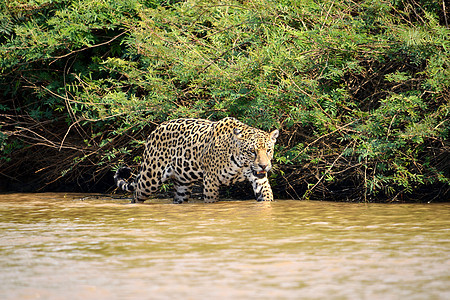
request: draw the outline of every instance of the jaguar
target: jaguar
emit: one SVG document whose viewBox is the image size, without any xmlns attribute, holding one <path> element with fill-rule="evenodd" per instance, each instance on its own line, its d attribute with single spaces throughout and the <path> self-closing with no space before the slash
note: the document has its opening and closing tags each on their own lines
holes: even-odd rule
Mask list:
<svg viewBox="0 0 450 300">
<path fill-rule="evenodd" d="M 204 202 L 217 202 L 219 197 L 219 186 L 228 185 L 247 180 L 251 183 L 255 197 L 257 201 L 273 201 L 272 191 L 267 175 L 272 167 L 271 161 L 273 157 L 274 147 L 280 131 L 274 130 L 269 133 L 247 125 L 232 117 L 228 117 L 218 121 L 188 118 L 171 120 L 160 124 L 147 138 L 142 162 L 135 179 L 127 180 L 131 175 L 131 169 L 127 167 L 118 168 L 114 176 L 115 182 L 118 188 L 133 193 L 132 203 L 142 203 L 164 183 L 170 179 L 173 183 L 175 191 L 173 200 L 176 204 L 187 202 L 192 192 L 192 187 L 198 183 L 203 183 L 203 194 Z"/>
</svg>

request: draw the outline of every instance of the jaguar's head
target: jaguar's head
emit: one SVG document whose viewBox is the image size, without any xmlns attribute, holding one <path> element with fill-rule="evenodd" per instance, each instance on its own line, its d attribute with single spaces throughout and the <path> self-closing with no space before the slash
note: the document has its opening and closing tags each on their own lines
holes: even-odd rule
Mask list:
<svg viewBox="0 0 450 300">
<path fill-rule="evenodd" d="M 240 153 L 240 157 L 244 162 L 244 163 L 249 165 L 254 176 L 258 178 L 264 178 L 272 167 L 271 160 L 273 158 L 274 146 L 280 131 L 276 130 L 269 133 L 253 128 L 249 127 L 244 129 L 238 128 L 234 129 L 234 133 L 239 142 Z"/>
</svg>

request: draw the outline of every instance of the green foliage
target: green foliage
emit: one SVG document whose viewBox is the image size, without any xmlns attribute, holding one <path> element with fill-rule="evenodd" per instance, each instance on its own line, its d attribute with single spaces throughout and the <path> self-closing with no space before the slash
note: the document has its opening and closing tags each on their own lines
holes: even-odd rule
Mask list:
<svg viewBox="0 0 450 300">
<path fill-rule="evenodd" d="M 163 120 L 181 117 L 198 117 L 212 119 L 234 116 L 248 124 L 267 130 L 277 127 L 283 131 L 275 158 L 280 176 L 274 176 L 276 190 L 291 189 L 306 197 L 351 183 L 359 192 L 351 197 L 368 200 L 377 196 L 393 199 L 439 182 L 448 189 L 449 177 L 448 152 L 450 75 L 449 32 L 442 6 L 436 1 L 427 0 L 307 1 L 256 1 L 60 0 L 13 0 L 2 4 L 0 15 L 0 85 L 4 99 L 0 104 L 0 109 L 7 118 L 1 121 L 2 131 L 0 145 L 5 149 L 17 142 L 73 151 L 57 170 L 59 175 L 76 177 L 81 168 L 96 169 L 96 174 L 104 174 L 116 163 L 139 162 L 143 142 L 148 131 Z"/>
</svg>

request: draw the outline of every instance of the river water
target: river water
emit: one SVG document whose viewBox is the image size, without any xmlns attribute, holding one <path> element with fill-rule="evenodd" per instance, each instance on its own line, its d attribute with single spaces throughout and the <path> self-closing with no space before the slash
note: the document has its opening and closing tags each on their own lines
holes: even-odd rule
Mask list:
<svg viewBox="0 0 450 300">
<path fill-rule="evenodd" d="M 153 201 L 148 204 L 130 205 L 124 200 L 98 199 L 84 195 L 62 194 L 0 194 L 0 299 L 384 299 L 450 299 L 450 204 L 359 204 L 281 200 L 270 203 L 259 203 L 252 201 L 227 201 L 211 204 L 197 202 L 173 206 L 170 200 Z"/>
</svg>

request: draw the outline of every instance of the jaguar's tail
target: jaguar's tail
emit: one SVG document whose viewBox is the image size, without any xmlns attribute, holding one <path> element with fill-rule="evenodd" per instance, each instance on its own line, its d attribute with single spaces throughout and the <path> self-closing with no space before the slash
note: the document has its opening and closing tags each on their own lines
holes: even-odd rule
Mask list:
<svg viewBox="0 0 450 300">
<path fill-rule="evenodd" d="M 123 168 L 118 169 L 115 174 L 114 177 L 115 182 L 118 188 L 119 188 L 125 191 L 132 192 L 135 190 L 135 181 L 128 182 L 127 178 L 130 178 L 132 171 L 130 168 L 126 167 L 121 167 Z"/>
</svg>

